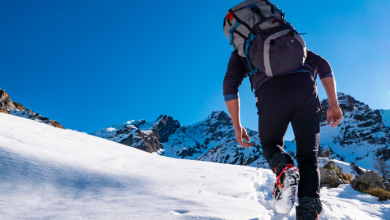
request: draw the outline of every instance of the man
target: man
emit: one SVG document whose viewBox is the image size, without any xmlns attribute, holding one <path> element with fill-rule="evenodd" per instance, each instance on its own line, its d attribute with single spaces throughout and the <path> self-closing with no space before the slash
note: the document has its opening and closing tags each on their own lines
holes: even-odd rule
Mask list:
<svg viewBox="0 0 390 220">
<path fill-rule="evenodd" d="M 335 82 L 331 67 L 325 59 L 311 51 L 307 50 L 307 55 L 305 63 L 301 68 L 293 72 L 270 78 L 263 74 L 254 74 L 250 76 L 251 85 L 255 90 L 259 120 L 258 129 L 264 157 L 277 177 L 273 199 L 276 211 L 280 213 L 289 213 L 293 206 L 293 199 L 298 181 L 298 196 L 297 219 L 311 220 L 318 219 L 318 215 L 322 210 L 320 199 L 320 178 L 318 158 L 318 152 L 321 110 L 320 102 L 317 91 L 316 78 L 317 72 L 326 91 L 329 102 L 329 107 L 327 111 L 327 124 L 332 123 L 333 128 L 341 122 L 342 112 L 338 105 Z M 227 107 L 232 119 L 238 144 L 246 148 L 251 147 L 250 139 L 240 121 L 240 110 L 238 89 L 247 73 L 252 72 L 246 59 L 240 56 L 236 50 L 232 52 L 223 84 L 223 91 Z M 293 159 L 283 150 L 284 136 L 290 122 L 294 131 L 297 149 L 296 157 L 298 165 L 298 170 L 294 165 Z"/>
</svg>

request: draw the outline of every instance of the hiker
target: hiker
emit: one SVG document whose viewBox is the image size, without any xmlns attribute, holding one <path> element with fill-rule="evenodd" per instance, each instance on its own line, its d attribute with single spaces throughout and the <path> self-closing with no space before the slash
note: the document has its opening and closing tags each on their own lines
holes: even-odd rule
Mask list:
<svg viewBox="0 0 390 220">
<path fill-rule="evenodd" d="M 335 127 L 341 122 L 342 112 L 338 105 L 334 75 L 328 61 L 306 48 L 304 41 L 291 25 L 285 20 L 283 11 L 267 0 L 247 0 L 229 10 L 224 21 L 224 30 L 233 49 L 223 83 L 223 93 L 227 107 L 233 122 L 238 143 L 245 148 L 251 147 L 249 136 L 240 121 L 240 109 L 238 89 L 245 77 L 249 76 L 252 88 L 255 94 L 259 120 L 258 125 L 259 134 L 264 156 L 277 178 L 273 195 L 273 200 L 275 211 L 282 214 L 290 212 L 293 207 L 296 194 L 296 189 L 298 186 L 298 205 L 296 209 L 297 219 L 311 220 L 317 219 L 322 210 L 320 198 L 320 177 L 318 157 L 318 150 L 320 134 L 320 120 L 322 109 L 317 91 L 316 77 L 319 76 L 328 96 L 329 104 L 327 112 L 327 124 Z M 295 167 L 292 158 L 283 150 L 284 142 L 284 136 L 291 121 L 296 143 L 296 159 L 299 166 Z"/>
</svg>

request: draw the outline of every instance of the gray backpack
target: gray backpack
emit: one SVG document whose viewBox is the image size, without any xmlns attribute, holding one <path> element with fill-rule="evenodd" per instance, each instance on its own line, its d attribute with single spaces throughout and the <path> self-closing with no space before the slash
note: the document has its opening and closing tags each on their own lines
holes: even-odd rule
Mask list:
<svg viewBox="0 0 390 220">
<path fill-rule="evenodd" d="M 293 27 L 293 26 L 284 19 L 285 15 L 283 11 L 277 6 L 267 0 L 246 0 L 229 10 L 226 15 L 224 22 L 224 32 L 234 50 L 237 50 L 239 55 L 247 58 L 248 64 L 251 70 L 249 76 L 256 72 L 264 73 L 269 77 L 277 76 L 297 70 L 303 66 L 306 58 L 306 46 L 304 41 L 299 34 Z"/>
</svg>

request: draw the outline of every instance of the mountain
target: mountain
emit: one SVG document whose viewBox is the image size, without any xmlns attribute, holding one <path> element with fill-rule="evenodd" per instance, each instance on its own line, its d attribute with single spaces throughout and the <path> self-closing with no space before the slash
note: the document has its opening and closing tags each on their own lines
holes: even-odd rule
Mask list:
<svg viewBox="0 0 390 220">
<path fill-rule="evenodd" d="M 64 127 L 58 122 L 42 116 L 38 113 L 36 113 L 31 110 L 25 108 L 22 104 L 15 102 L 12 101 L 10 95 L 4 90 L 0 89 L 0 112 L 12 115 L 30 119 L 33 120 L 50 125 L 54 127 L 60 128 L 64 129 Z"/>
<path fill-rule="evenodd" d="M 370 169 L 372 166 L 373 160 L 378 157 L 382 158 L 386 161 L 390 159 L 390 127 L 389 123 L 390 115 L 390 110 L 373 110 L 367 105 L 355 99 L 351 96 L 343 93 L 338 93 L 339 105 L 343 112 L 344 117 L 340 125 L 333 129 L 326 125 L 326 113 L 328 106 L 328 100 L 323 100 L 321 104 L 323 108 L 323 114 L 321 120 L 321 144 L 330 148 L 334 152 L 334 157 L 349 162 L 354 162 L 358 165 Z"/>
<path fill-rule="evenodd" d="M 250 148 L 243 148 L 238 146 L 236 139 L 233 125 L 230 117 L 224 111 L 214 111 L 211 115 L 204 120 L 193 125 L 185 126 L 181 126 L 175 133 L 171 135 L 168 142 L 164 143 L 164 150 L 163 155 L 165 156 L 177 158 L 194 159 L 204 161 L 242 165 L 248 165 L 257 166 L 257 162 L 265 163 L 262 157 L 262 151 L 257 132 L 247 128 L 247 132 L 251 139 L 252 147 Z"/>
<path fill-rule="evenodd" d="M 236 141 L 235 134 L 231 119 L 224 111 L 213 111 L 211 115 L 204 120 L 195 124 L 183 126 L 178 121 L 173 119 L 172 116 L 160 116 L 156 121 L 149 123 L 143 120 L 135 121 L 130 121 L 93 132 L 92 135 L 110 140 L 150 152 L 154 152 L 169 157 L 231 164 L 256 166 L 259 164 L 266 166 L 262 155 L 262 151 L 257 132 L 247 128 L 248 135 L 250 136 L 253 148 L 245 148 L 239 147 Z"/>
<path fill-rule="evenodd" d="M 267 167 L 262 154 L 258 133 L 247 128 L 253 147 L 245 149 L 239 146 L 236 140 L 231 118 L 224 111 L 215 111 L 204 120 L 192 125 L 182 125 L 170 116 L 160 116 L 156 121 L 149 123 L 143 120 L 131 121 L 96 131 L 92 135 L 104 138 L 150 152 L 156 152 L 168 157 L 188 159 L 232 164 Z M 328 105 L 327 98 L 321 102 L 322 108 L 320 149 L 329 148 L 333 151 L 332 158 L 355 163 L 360 166 L 371 169 L 373 160 L 378 157 L 386 160 L 390 159 L 390 110 L 373 110 L 367 105 L 343 93 L 338 93 L 339 104 L 344 114 L 343 121 L 335 128 L 326 125 L 326 117 Z M 295 141 L 285 141 L 285 150 L 294 157 L 296 145 Z M 160 129 L 164 132 L 164 136 L 160 134 Z"/>
<path fill-rule="evenodd" d="M 160 153 L 163 147 L 162 143 L 167 142 L 169 137 L 177 131 L 180 127 L 180 123 L 176 120 L 174 120 L 171 116 L 167 116 L 161 115 L 155 122 L 149 123 L 144 120 L 130 121 L 109 127 L 110 128 L 101 129 L 92 133 L 92 135 L 103 138 L 120 143 L 126 145 L 134 147 L 138 149 L 146 151 L 150 153 L 156 152 Z"/>
<path fill-rule="evenodd" d="M 271 170 L 198 161 L 178 159 L 154 155 L 117 143 L 76 131 L 54 128 L 35 121 L 0 113 L 0 213 L 1 219 L 84 219 L 166 219 L 170 220 L 211 219 L 217 220 L 224 219 L 278 219 L 291 220 L 295 219 L 295 208 L 290 214 L 280 215 L 273 210 L 272 195 L 275 177 Z M 372 220 L 388 219 L 390 212 L 390 201 L 378 202 L 376 198 L 356 191 L 349 185 L 342 185 L 336 189 L 321 188 L 321 198 L 332 205 L 333 212 L 324 204 L 324 211 L 319 215 L 319 219 L 330 220 L 338 219 L 343 220 L 351 219 Z M 208 120 L 203 125 L 213 122 Z"/>
</svg>

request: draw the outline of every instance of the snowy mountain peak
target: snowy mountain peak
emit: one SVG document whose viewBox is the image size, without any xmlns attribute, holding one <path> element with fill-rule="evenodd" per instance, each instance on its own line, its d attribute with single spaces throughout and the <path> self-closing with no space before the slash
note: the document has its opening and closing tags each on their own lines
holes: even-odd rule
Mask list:
<svg viewBox="0 0 390 220">
<path fill-rule="evenodd" d="M 385 157 L 385 155 L 390 155 L 390 150 L 386 150 L 390 147 L 390 128 L 387 119 L 389 118 L 387 110 L 373 110 L 366 104 L 357 100 L 351 96 L 343 93 L 338 93 L 339 105 L 343 112 L 343 120 L 337 127 L 333 129 L 326 125 L 327 112 L 329 105 L 327 98 L 321 102 L 322 107 L 321 130 L 321 138 L 320 143 L 326 145 L 331 148 L 337 158 L 339 158 L 348 162 L 353 162 L 362 167 L 371 168 L 373 159 L 380 157 Z M 389 158 L 383 158 L 386 160 Z"/>
<path fill-rule="evenodd" d="M 181 158 L 224 163 L 255 166 L 265 163 L 257 132 L 247 128 L 248 135 L 250 136 L 253 147 L 244 149 L 237 143 L 231 118 L 225 111 L 213 111 L 206 119 L 195 124 L 183 126 L 171 116 L 161 115 L 153 122 L 147 122 L 143 120 L 133 121 L 120 129 L 105 129 L 109 135 L 103 136 L 95 132 L 95 135 L 150 152 L 158 152 L 168 157 Z M 339 101 L 344 117 L 340 125 L 333 129 L 326 125 L 326 115 L 329 104 L 326 99 L 321 102 L 323 108 L 321 122 L 321 137 L 320 141 L 321 147 L 329 147 L 334 153 L 332 157 L 350 162 L 354 162 L 361 167 L 371 169 L 373 159 L 380 157 L 386 160 L 390 158 L 390 110 L 373 110 L 367 105 L 344 93 L 338 93 Z M 290 155 L 295 155 L 295 143 L 286 141 L 284 148 Z"/>
<path fill-rule="evenodd" d="M 172 116 L 160 115 L 155 121 L 150 123 L 145 120 L 139 120 L 137 121 L 133 120 L 106 128 L 101 129 L 96 131 L 91 134 L 96 136 L 117 142 L 143 150 L 151 153 L 155 152 L 159 152 L 163 147 L 162 143 L 167 142 L 169 137 L 179 129 L 181 125 L 177 120 L 174 120 Z"/>
<path fill-rule="evenodd" d="M 218 124 L 219 125 L 232 125 L 232 121 L 229 115 L 223 111 L 220 111 L 214 110 L 211 114 L 206 120 L 207 124 L 210 125 Z"/>
</svg>

